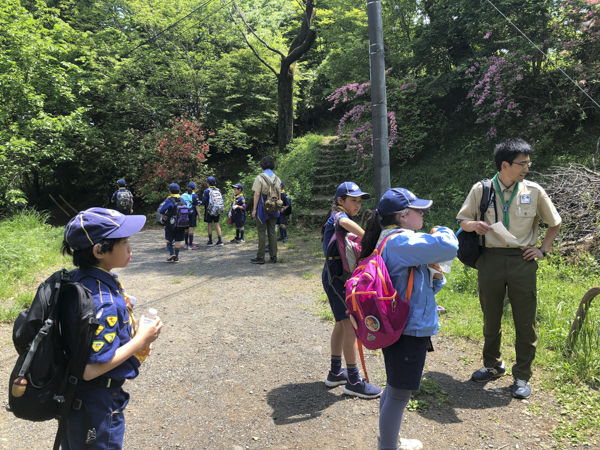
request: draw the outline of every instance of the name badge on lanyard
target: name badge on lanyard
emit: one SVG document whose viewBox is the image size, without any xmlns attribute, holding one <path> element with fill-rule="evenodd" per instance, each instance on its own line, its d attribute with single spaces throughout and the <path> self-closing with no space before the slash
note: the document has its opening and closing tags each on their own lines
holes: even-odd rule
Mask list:
<svg viewBox="0 0 600 450">
<path fill-rule="evenodd" d="M 530 194 L 524 194 L 520 196 L 521 202 L 521 204 L 529 204 L 531 203 L 531 199 Z"/>
</svg>

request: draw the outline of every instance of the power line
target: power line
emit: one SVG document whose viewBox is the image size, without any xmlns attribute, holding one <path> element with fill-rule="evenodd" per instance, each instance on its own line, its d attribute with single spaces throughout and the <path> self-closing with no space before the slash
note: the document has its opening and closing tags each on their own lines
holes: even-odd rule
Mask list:
<svg viewBox="0 0 600 450">
<path fill-rule="evenodd" d="M 545 56 L 547 60 L 551 63 L 567 78 L 590 100 L 600 109 L 600 105 L 578 84 L 566 73 L 541 49 L 522 31 L 501 11 L 490 1 L 492 0 L 486 0 L 489 4 L 511 24 L 517 31 L 531 43 L 541 54 Z"/>
</svg>

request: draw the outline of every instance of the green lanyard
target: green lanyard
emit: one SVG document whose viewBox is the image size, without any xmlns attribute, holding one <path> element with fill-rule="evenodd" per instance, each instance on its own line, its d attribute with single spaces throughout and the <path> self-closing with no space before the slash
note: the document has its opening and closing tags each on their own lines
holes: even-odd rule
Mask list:
<svg viewBox="0 0 600 450">
<path fill-rule="evenodd" d="M 503 207 L 503 223 L 507 230 L 509 230 L 509 215 L 508 213 L 510 205 L 514 198 L 518 190 L 519 183 L 517 182 L 513 190 L 512 196 L 510 198 L 508 202 L 509 203 L 505 202 L 503 194 L 498 181 L 498 173 L 492 178 L 495 184 L 496 190 L 502 203 Z"/>
</svg>

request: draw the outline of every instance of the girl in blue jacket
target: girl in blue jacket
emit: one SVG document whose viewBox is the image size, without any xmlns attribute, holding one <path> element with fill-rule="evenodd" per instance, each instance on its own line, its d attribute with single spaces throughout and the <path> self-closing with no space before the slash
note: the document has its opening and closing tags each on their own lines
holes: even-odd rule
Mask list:
<svg viewBox="0 0 600 450">
<path fill-rule="evenodd" d="M 435 295 L 445 285 L 445 279 L 441 273 L 434 276 L 434 283 L 430 283 L 428 266 L 439 270 L 438 263 L 451 260 L 457 255 L 458 243 L 453 231 L 445 227 L 439 227 L 432 235 L 416 232 L 423 227 L 423 214 L 432 204 L 432 200 L 422 200 L 406 189 L 394 188 L 387 191 L 382 197 L 376 211 L 369 211 L 360 258 L 368 257 L 384 238 L 391 234 L 381 255 L 386 264 L 394 288 L 404 297 L 407 288 L 410 268 L 414 267 L 414 277 L 409 316 L 401 337 L 397 342 L 383 349 L 387 379 L 386 386 L 380 400 L 380 450 L 410 450 L 423 448 L 421 442 L 415 439 L 401 439 L 398 446 L 398 438 L 404 410 L 410 399 L 412 391 L 419 389 L 427 351 L 432 349 L 431 336 L 436 334 L 438 321 Z"/>
</svg>

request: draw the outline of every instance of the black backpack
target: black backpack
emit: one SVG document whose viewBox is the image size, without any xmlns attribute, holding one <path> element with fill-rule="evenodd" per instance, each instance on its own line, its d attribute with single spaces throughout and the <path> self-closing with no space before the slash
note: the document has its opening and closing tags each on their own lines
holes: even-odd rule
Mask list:
<svg viewBox="0 0 600 450">
<path fill-rule="evenodd" d="M 472 268 L 476 268 L 476 263 L 480 256 L 485 246 L 485 235 L 482 235 L 482 245 L 479 244 L 479 236 L 475 231 L 467 232 L 461 229 L 456 234 L 459 246 L 457 254 L 458 259 L 464 264 Z M 479 182 L 483 185 L 483 191 L 480 206 L 480 220 L 482 221 L 491 201 L 494 201 L 494 190 L 492 180 L 484 179 Z M 498 221 L 497 212 L 497 208 L 495 208 L 495 220 Z"/>
<path fill-rule="evenodd" d="M 129 191 L 123 190 L 117 190 L 116 200 L 117 210 L 124 214 L 129 214 L 131 210 L 131 195 Z"/>
<path fill-rule="evenodd" d="M 61 437 L 65 430 L 69 412 L 75 400 L 74 394 L 77 383 L 81 380 L 92 350 L 92 342 L 98 327 L 95 306 L 89 290 L 79 283 L 71 281 L 75 270 L 68 271 L 64 269 L 56 272 L 45 281 L 41 283 L 29 309 L 21 312 L 15 321 L 13 329 L 13 342 L 19 355 L 9 381 L 9 409 L 16 417 L 32 421 L 59 420 L 59 425 L 53 449 L 59 449 Z M 76 339 L 70 347 L 72 355 L 68 357 L 65 351 L 65 339 L 61 333 L 61 317 L 73 308 L 77 309 Z"/>
</svg>

